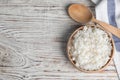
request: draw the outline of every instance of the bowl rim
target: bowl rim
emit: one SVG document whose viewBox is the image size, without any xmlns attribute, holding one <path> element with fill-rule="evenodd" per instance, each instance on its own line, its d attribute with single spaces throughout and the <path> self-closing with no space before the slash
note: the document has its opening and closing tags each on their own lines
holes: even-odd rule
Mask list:
<svg viewBox="0 0 120 80">
<path fill-rule="evenodd" d="M 109 38 L 111 39 L 111 43 L 112 47 L 111 54 L 110 58 L 105 65 L 103 65 L 100 69 L 96 70 L 87 70 L 80 68 L 75 65 L 73 60 L 71 58 L 70 51 L 69 47 L 70 48 L 71 41 L 72 41 L 74 36 L 78 31 L 82 30 L 84 26 L 81 26 L 74 31 L 73 32 L 70 36 L 67 43 L 67 54 L 68 58 L 73 65 L 75 67 L 80 71 L 90 73 L 98 72 L 102 72 L 102 70 L 106 68 L 110 63 L 112 60 L 114 55 L 114 51 L 115 47 L 114 46 L 114 42 L 112 36 L 109 32 L 105 31 L 104 29 L 97 26 L 96 27 L 101 29 L 107 33 Z M 98 25 L 99 25 L 99 24 L 98 23 Z M 101 26 L 101 25 L 100 24 L 100 26 Z"/>
</svg>

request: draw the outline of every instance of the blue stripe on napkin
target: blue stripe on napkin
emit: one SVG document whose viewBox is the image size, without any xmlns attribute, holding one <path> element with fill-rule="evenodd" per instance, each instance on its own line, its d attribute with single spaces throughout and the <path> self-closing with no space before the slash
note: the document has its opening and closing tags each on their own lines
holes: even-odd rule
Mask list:
<svg viewBox="0 0 120 80">
<path fill-rule="evenodd" d="M 115 18 L 115 1 L 113 0 L 107 0 L 107 5 L 108 15 L 109 23 L 112 25 L 117 27 L 117 24 Z M 116 49 L 119 51 L 120 51 L 120 39 L 113 35 L 113 38 L 115 42 Z"/>
</svg>

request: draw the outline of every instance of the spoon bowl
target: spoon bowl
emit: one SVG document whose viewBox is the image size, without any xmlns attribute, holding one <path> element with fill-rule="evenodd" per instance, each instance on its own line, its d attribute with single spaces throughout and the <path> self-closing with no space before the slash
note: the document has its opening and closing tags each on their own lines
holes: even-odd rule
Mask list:
<svg viewBox="0 0 120 80">
<path fill-rule="evenodd" d="M 71 5 L 68 9 L 68 12 L 71 17 L 72 18 L 76 21 L 82 23 L 86 23 L 90 21 L 91 21 L 92 17 L 92 14 L 88 7 L 85 6 L 81 4 L 82 5 L 76 4 Z"/>
</svg>

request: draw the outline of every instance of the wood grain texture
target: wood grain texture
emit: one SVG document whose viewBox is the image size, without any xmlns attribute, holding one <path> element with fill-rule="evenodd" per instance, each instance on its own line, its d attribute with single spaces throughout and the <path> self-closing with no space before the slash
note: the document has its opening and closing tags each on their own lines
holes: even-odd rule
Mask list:
<svg viewBox="0 0 120 80">
<path fill-rule="evenodd" d="M 66 11 L 69 4 L 74 3 L 83 3 L 91 7 L 94 12 L 94 5 L 88 0 L 0 0 L 0 80 L 66 80 L 97 80 L 118 80 L 117 73 L 113 61 L 103 72 L 99 73 L 92 73 L 94 74 L 84 73 L 79 71 L 73 67 L 73 66 L 68 59 L 66 55 L 66 44 L 69 36 L 73 31 L 79 27 L 79 24 L 70 19 Z"/>
</svg>

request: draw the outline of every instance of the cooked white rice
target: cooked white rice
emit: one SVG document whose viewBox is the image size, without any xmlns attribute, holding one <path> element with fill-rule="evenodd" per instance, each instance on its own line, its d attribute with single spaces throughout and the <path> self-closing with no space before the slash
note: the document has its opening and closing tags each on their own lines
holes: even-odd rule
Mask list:
<svg viewBox="0 0 120 80">
<path fill-rule="evenodd" d="M 84 26 L 84 29 L 79 31 L 74 35 L 74 39 L 72 43 L 73 45 L 71 49 L 72 60 L 76 62 L 75 63 L 76 66 L 85 70 L 97 70 L 103 67 L 108 61 L 110 59 L 112 47 L 111 43 L 111 39 L 109 38 L 107 33 L 101 29 L 96 27 L 93 28 L 91 27 Z"/>
</svg>

